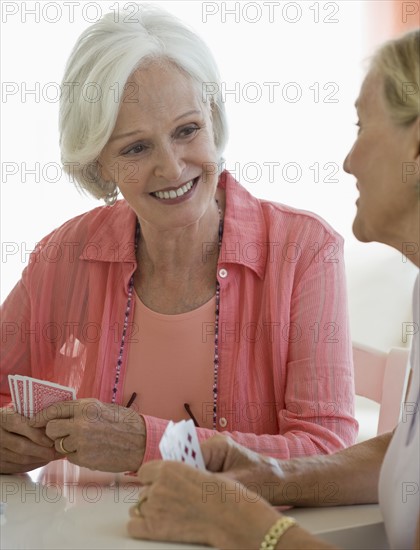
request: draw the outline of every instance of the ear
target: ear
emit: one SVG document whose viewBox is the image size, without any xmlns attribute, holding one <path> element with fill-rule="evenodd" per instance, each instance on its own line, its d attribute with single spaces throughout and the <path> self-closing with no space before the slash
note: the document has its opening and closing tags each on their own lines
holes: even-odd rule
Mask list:
<svg viewBox="0 0 420 550">
<path fill-rule="evenodd" d="M 406 176 L 412 177 L 420 188 L 420 115 L 417 118 L 408 129 L 409 133 L 409 154 L 408 156 L 409 160 L 406 165 L 405 170 Z"/>
<path fill-rule="evenodd" d="M 414 134 L 413 139 L 415 140 L 417 149 L 417 153 L 416 158 L 417 162 L 419 161 L 420 151 L 420 115 L 419 115 L 413 125 L 414 126 L 413 130 Z"/>
<path fill-rule="evenodd" d="M 416 156 L 414 162 L 415 162 L 416 176 L 416 185 L 417 191 L 419 195 L 419 200 L 420 198 L 420 116 L 418 116 L 417 119 L 414 124 L 415 128 L 415 139 L 417 140 L 416 149 Z"/>
<path fill-rule="evenodd" d="M 415 121 L 414 120 L 412 131 L 412 137 L 416 153 L 415 157 L 417 161 L 418 161 L 420 154 L 420 114 Z"/>
<path fill-rule="evenodd" d="M 416 146 L 416 151 L 417 151 L 415 160 L 417 171 L 417 185 L 419 189 L 420 187 L 420 116 L 418 116 L 417 119 L 414 124 L 415 128 L 415 137 L 417 145 Z"/>
<path fill-rule="evenodd" d="M 101 155 L 100 155 L 97 161 L 97 171 L 99 178 L 101 178 L 103 182 L 108 182 L 113 181 L 113 179 L 109 170 L 105 162 L 102 161 Z"/>
</svg>

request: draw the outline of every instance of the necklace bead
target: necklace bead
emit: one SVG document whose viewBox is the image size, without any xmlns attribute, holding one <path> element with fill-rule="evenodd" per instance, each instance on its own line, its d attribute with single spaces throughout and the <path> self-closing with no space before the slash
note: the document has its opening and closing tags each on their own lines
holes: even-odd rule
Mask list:
<svg viewBox="0 0 420 550">
<path fill-rule="evenodd" d="M 117 397 L 118 387 L 125 346 L 125 341 L 128 325 L 128 320 L 130 315 L 132 300 L 134 289 L 134 273 L 130 278 L 128 286 L 128 297 L 125 312 L 123 329 L 118 358 L 117 360 L 114 385 L 112 391 L 112 397 L 111 402 L 115 404 Z M 215 318 L 215 333 L 214 356 L 213 407 L 213 429 L 216 429 L 217 411 L 218 381 L 219 356 L 218 349 L 219 309 L 220 311 L 220 285 L 216 277 L 216 295 Z M 218 208 L 219 216 L 218 247 L 219 253 L 221 247 L 223 232 L 223 222 L 220 208 L 216 200 Z M 140 233 L 140 226 L 138 221 L 136 225 L 135 244 L 135 253 L 137 250 Z"/>
</svg>

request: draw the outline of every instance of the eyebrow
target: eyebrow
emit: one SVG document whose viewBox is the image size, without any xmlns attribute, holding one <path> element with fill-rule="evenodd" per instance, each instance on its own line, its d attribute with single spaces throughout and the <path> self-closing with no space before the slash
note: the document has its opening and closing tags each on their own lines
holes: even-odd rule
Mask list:
<svg viewBox="0 0 420 550">
<path fill-rule="evenodd" d="M 118 135 L 118 136 L 111 137 L 109 141 L 114 141 L 131 136 L 140 134 L 144 131 L 137 129 L 127 133 Z M 194 114 L 201 114 L 201 111 L 197 110 L 191 110 L 180 115 L 174 119 L 174 123 L 181 119 Z"/>
</svg>

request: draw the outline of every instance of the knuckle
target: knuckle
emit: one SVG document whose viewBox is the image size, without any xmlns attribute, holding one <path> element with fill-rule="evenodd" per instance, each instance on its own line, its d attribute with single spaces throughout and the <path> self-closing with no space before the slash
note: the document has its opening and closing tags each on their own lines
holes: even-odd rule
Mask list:
<svg viewBox="0 0 420 550">
<path fill-rule="evenodd" d="M 21 457 L 23 456 L 26 450 L 27 444 L 25 439 L 17 439 L 14 443 L 13 447 L 14 447 L 13 451 Z"/>
<path fill-rule="evenodd" d="M 233 440 L 225 435 L 220 434 L 216 434 L 211 438 L 215 445 L 222 445 L 228 447 L 232 445 Z"/>
<path fill-rule="evenodd" d="M 173 478 L 173 476 L 179 464 L 174 462 L 162 461 L 158 468 L 158 473 L 157 482 L 159 487 L 160 483 L 165 484 L 169 483 Z"/>
<path fill-rule="evenodd" d="M 55 422 L 53 421 L 51 421 L 46 425 L 45 430 L 45 434 L 49 437 L 53 439 L 54 439 L 57 431 L 57 426 Z"/>
</svg>

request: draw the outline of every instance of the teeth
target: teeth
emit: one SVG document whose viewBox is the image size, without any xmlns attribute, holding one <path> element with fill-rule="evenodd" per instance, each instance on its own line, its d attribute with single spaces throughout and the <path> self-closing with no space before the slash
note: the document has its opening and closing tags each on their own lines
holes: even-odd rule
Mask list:
<svg viewBox="0 0 420 550">
<path fill-rule="evenodd" d="M 158 198 L 161 199 L 171 199 L 179 197 L 183 195 L 189 191 L 192 188 L 193 184 L 193 180 L 192 180 L 176 190 L 165 191 L 163 192 L 159 191 L 154 193 L 151 193 Z"/>
</svg>

